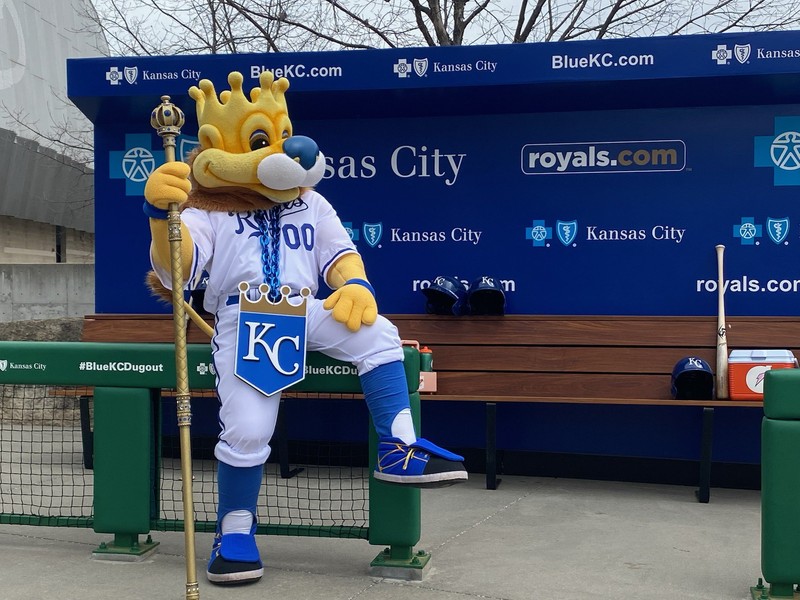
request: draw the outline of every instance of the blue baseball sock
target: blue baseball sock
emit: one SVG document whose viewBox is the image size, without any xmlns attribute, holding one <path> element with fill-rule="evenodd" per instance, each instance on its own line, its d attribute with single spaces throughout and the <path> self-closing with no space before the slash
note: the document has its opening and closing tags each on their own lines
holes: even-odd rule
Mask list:
<svg viewBox="0 0 800 600">
<path fill-rule="evenodd" d="M 408 444 L 416 442 L 410 410 L 406 377 L 402 361 L 396 361 L 381 365 L 362 375 L 360 379 L 366 402 L 379 438 L 398 437 Z"/>
<path fill-rule="evenodd" d="M 259 465 L 251 467 L 234 467 L 222 462 L 218 462 L 218 524 L 221 526 L 223 520 L 226 515 L 235 511 L 247 511 L 251 513 L 254 520 L 257 510 L 257 501 L 262 481 L 263 465 Z"/>
</svg>

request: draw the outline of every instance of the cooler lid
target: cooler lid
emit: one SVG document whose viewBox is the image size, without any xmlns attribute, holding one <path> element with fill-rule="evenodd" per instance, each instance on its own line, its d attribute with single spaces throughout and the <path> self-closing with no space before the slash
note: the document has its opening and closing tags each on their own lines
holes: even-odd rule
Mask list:
<svg viewBox="0 0 800 600">
<path fill-rule="evenodd" d="M 731 350 L 729 357 L 729 363 L 792 363 L 796 364 L 796 360 L 793 354 L 790 350 L 782 349 L 753 349 L 749 350 Z"/>
</svg>

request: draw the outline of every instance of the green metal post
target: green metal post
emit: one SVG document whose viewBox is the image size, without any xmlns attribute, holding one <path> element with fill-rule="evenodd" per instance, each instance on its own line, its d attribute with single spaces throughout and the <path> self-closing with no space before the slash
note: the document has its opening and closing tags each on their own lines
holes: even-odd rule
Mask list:
<svg viewBox="0 0 800 600">
<path fill-rule="evenodd" d="M 369 493 L 370 500 L 369 521 L 369 543 L 373 545 L 384 545 L 388 547 L 371 562 L 373 573 L 403 579 L 422 579 L 425 569 L 428 565 L 430 554 L 423 551 L 414 552 L 414 547 L 419 541 L 421 534 L 421 506 L 419 489 L 388 484 L 375 480 L 370 474 Z M 409 400 L 415 427 L 417 434 L 421 435 L 420 397 L 418 392 L 419 380 L 419 351 L 415 348 L 405 347 L 404 365 L 409 387 Z M 369 463 L 370 473 L 374 471 L 377 460 L 377 435 L 370 421 L 369 450 Z"/>
<path fill-rule="evenodd" d="M 151 510 L 151 496 L 153 488 L 153 402 L 151 389 L 96 387 L 94 400 L 94 530 L 99 533 L 114 533 L 114 541 L 103 543 L 94 554 L 108 558 L 128 557 L 135 559 L 151 552 L 157 544 L 150 540 L 139 543 L 138 535 L 150 532 Z"/>
<path fill-rule="evenodd" d="M 764 579 L 770 583 L 768 598 L 794 598 L 793 586 L 800 581 L 800 512 L 797 508 L 800 503 L 800 401 L 800 369 L 787 369 L 767 372 L 765 380 L 764 412 L 765 416 L 762 422 L 762 513 L 761 566 Z M 756 586 L 750 590 L 754 598 L 762 598 L 765 590 Z"/>
</svg>

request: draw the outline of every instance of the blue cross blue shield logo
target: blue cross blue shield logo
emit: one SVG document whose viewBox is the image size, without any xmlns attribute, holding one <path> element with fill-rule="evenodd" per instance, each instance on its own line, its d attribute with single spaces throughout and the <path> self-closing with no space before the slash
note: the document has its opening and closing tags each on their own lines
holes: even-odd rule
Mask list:
<svg viewBox="0 0 800 600">
<path fill-rule="evenodd" d="M 741 224 L 733 224 L 733 238 L 739 238 L 741 245 L 759 245 L 762 234 L 762 224 L 756 224 L 754 217 L 741 217 Z"/>
<path fill-rule="evenodd" d="M 573 243 L 577 235 L 577 221 L 575 220 L 567 222 L 558 220 L 556 224 L 557 238 L 564 246 L 568 246 Z"/>
<path fill-rule="evenodd" d="M 773 172 L 773 186 L 800 186 L 800 117 L 793 116 L 789 117 L 774 117 L 774 134 L 764 136 L 754 136 L 754 166 L 771 168 Z"/>
<path fill-rule="evenodd" d="M 545 221 L 540 219 L 534 219 L 531 227 L 526 227 L 525 232 L 526 239 L 531 240 L 534 247 L 549 247 L 548 240 L 552 239 L 552 227 L 547 227 Z"/>
<path fill-rule="evenodd" d="M 125 196 L 143 196 L 145 185 L 149 176 L 158 165 L 164 162 L 164 151 L 154 146 L 153 135 L 149 134 L 125 134 L 125 150 L 110 151 L 108 155 L 109 163 L 109 179 L 125 179 Z"/>
<path fill-rule="evenodd" d="M 788 237 L 790 223 L 789 218 L 779 218 L 781 219 L 767 218 L 767 230 L 769 238 L 776 244 L 782 244 Z"/>
<path fill-rule="evenodd" d="M 362 227 L 364 235 L 364 239 L 370 247 L 376 247 L 379 243 L 382 237 L 383 229 L 382 223 L 364 223 Z"/>
<path fill-rule="evenodd" d="M 138 77 L 138 67 L 134 66 L 135 67 L 124 67 L 124 74 L 126 81 L 130 84 L 134 84 Z"/>
<path fill-rule="evenodd" d="M 306 330 L 305 299 L 302 303 L 302 314 L 280 314 L 273 312 L 263 312 L 267 302 L 271 307 L 266 310 L 280 309 L 283 304 L 289 305 L 285 297 L 277 304 L 269 303 L 265 299 L 252 303 L 240 295 L 235 367 L 234 372 L 236 376 L 265 395 L 270 396 L 299 382 L 304 379 L 306 366 Z M 294 310 L 299 307 L 291 306 Z"/>
</svg>

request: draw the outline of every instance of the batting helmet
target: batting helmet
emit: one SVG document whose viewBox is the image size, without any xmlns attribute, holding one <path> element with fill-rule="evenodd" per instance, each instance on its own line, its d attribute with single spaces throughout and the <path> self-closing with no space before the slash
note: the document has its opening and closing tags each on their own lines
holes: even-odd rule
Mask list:
<svg viewBox="0 0 800 600">
<path fill-rule="evenodd" d="M 455 277 L 445 276 L 437 276 L 430 285 L 422 290 L 427 299 L 426 308 L 427 312 L 431 314 L 450 315 L 461 315 L 465 313 L 467 294 L 467 287 L 462 281 Z"/>
<path fill-rule="evenodd" d="M 694 400 L 701 400 L 714 399 L 714 377 L 711 368 L 707 362 L 697 357 L 686 357 L 677 362 L 672 372 L 671 387 L 672 397 L 677 399 Z"/>
<path fill-rule="evenodd" d="M 468 301 L 469 313 L 473 315 L 502 315 L 505 313 L 506 301 L 505 295 L 503 290 L 495 278 L 484 276 L 473 281 L 470 286 L 468 293 Z"/>
</svg>

